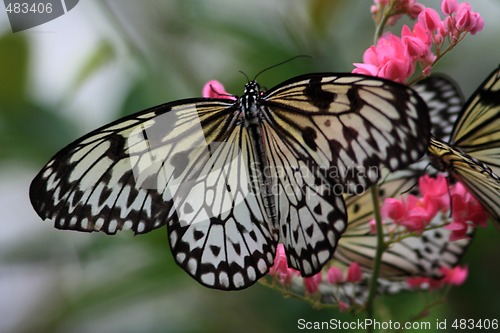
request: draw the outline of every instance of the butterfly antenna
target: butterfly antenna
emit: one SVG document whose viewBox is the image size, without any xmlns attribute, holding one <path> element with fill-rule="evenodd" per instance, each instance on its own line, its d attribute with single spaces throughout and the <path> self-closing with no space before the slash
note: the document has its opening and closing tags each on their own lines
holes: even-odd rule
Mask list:
<svg viewBox="0 0 500 333">
<path fill-rule="evenodd" d="M 244 72 L 240 70 L 239 73 L 243 74 L 245 77 L 248 83 L 249 81 L 250 83 L 250 80 L 247 74 Z"/>
<path fill-rule="evenodd" d="M 253 80 L 254 82 L 257 78 L 259 76 L 263 73 L 269 70 L 287 63 L 297 59 L 300 58 L 312 58 L 311 56 L 307 55 L 300 55 L 296 56 L 281 62 L 264 69 L 257 73 L 254 78 Z"/>
</svg>

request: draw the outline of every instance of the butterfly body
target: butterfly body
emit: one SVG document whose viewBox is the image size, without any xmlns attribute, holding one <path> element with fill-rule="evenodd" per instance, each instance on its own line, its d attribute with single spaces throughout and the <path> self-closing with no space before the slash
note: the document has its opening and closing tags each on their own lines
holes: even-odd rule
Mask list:
<svg viewBox="0 0 500 333">
<path fill-rule="evenodd" d="M 273 263 L 278 241 L 285 245 L 289 265 L 307 276 L 315 275 L 332 256 L 347 223 L 347 215 L 342 193 L 353 187 L 366 188 L 380 179 L 378 173 L 364 173 L 371 168 L 386 167 L 393 171 L 417 160 L 427 148 L 430 127 L 426 105 L 411 88 L 386 80 L 354 74 L 317 73 L 293 78 L 263 93 L 256 82 L 249 82 L 243 95 L 236 100 L 196 98 L 167 103 L 115 121 L 80 138 L 56 154 L 34 179 L 29 190 L 33 207 L 43 219 L 53 219 L 57 228 L 91 232 L 100 231 L 113 234 L 126 228 L 142 234 L 166 225 L 172 252 L 177 264 L 204 286 L 227 290 L 246 288 L 268 272 Z"/>
<path fill-rule="evenodd" d="M 278 228 L 278 223 L 277 218 L 275 198 L 272 192 L 273 181 L 268 170 L 267 154 L 263 140 L 262 129 L 263 118 L 265 115 L 260 104 L 260 94 L 261 96 L 260 85 L 255 81 L 250 81 L 245 86 L 244 94 L 238 99 L 239 109 L 243 115 L 242 118 L 243 125 L 249 133 L 249 137 L 254 151 L 255 151 L 256 159 L 253 167 L 257 167 L 259 176 L 256 181 L 264 203 L 265 212 L 272 226 L 274 233 Z"/>
</svg>

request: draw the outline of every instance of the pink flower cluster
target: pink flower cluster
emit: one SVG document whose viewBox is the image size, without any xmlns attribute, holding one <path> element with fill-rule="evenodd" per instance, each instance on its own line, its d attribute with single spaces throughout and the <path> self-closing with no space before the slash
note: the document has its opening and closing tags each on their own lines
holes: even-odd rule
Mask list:
<svg viewBox="0 0 500 333">
<path fill-rule="evenodd" d="M 441 267 L 441 274 L 444 276 L 440 279 L 435 279 L 427 277 L 411 277 L 406 279 L 406 282 L 409 287 L 417 289 L 426 288 L 432 290 L 441 288 L 447 285 L 453 285 L 457 286 L 462 285 L 465 281 L 468 275 L 468 267 L 463 267 L 458 266 L 451 268 Z"/>
<path fill-rule="evenodd" d="M 457 183 L 454 187 L 451 192 L 452 223 L 444 227 L 452 232 L 450 236 L 450 241 L 466 238 L 469 227 L 486 227 L 488 218 L 488 214 L 481 205 L 465 188 L 461 183 Z"/>
<path fill-rule="evenodd" d="M 378 40 L 376 45 L 372 45 L 363 55 L 363 63 L 354 63 L 355 68 L 352 73 L 357 73 L 381 77 L 404 83 L 414 73 L 416 65 L 420 64 L 423 69 L 424 74 L 428 75 L 434 62 L 444 53 L 441 49 L 447 40 L 454 46 L 459 41 L 468 33 L 474 34 L 482 30 L 485 22 L 477 12 L 473 12 L 471 6 L 466 2 L 459 4 L 457 0 L 443 0 L 441 4 L 441 10 L 447 17 L 442 21 L 440 16 L 433 8 L 427 8 L 413 0 L 396 0 L 399 4 L 396 11 L 392 11 L 390 15 L 399 15 L 404 12 L 412 17 L 417 17 L 417 21 L 411 30 L 406 24 L 402 27 L 401 38 L 389 32 L 383 34 Z M 375 9 L 378 10 L 388 3 L 388 0 L 375 0 Z M 436 53 L 433 52 L 433 45 Z"/>
<path fill-rule="evenodd" d="M 269 272 L 270 275 L 277 277 L 282 285 L 290 285 L 294 276 L 300 276 L 300 272 L 292 268 L 288 268 L 285 250 L 283 244 L 279 243 L 277 247 L 274 263 Z M 327 281 L 331 284 L 341 284 L 346 282 L 351 283 L 356 283 L 362 280 L 363 275 L 360 267 L 358 263 L 354 262 L 348 267 L 345 277 L 343 272 L 339 267 L 332 266 L 327 270 L 326 277 Z M 319 285 L 323 280 L 322 271 L 310 277 L 302 277 L 304 286 L 307 293 L 310 294 L 316 293 L 319 289 Z"/>
<path fill-rule="evenodd" d="M 450 237 L 450 241 L 467 238 L 467 232 L 470 227 L 474 227 L 481 226 L 485 228 L 488 215 L 476 199 L 459 183 L 452 187 L 449 193 L 447 181 L 445 177 L 441 175 L 436 178 L 426 175 L 419 178 L 419 186 L 422 196 L 420 198 L 410 194 L 410 195 L 398 199 L 394 198 L 386 198 L 381 208 L 381 214 L 383 219 L 392 221 L 395 225 L 404 226 L 408 231 L 421 233 L 439 213 L 445 213 L 450 210 L 450 203 L 452 208 L 451 223 L 444 227 L 451 231 Z"/>
</svg>

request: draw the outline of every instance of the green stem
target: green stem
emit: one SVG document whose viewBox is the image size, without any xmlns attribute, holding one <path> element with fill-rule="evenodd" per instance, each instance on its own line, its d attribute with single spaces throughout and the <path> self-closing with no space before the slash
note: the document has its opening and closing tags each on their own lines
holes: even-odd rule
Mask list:
<svg viewBox="0 0 500 333">
<path fill-rule="evenodd" d="M 374 184 L 371 188 L 373 209 L 376 223 L 376 230 L 377 244 L 375 256 L 375 260 L 370 283 L 368 300 L 366 307 L 367 313 L 367 317 L 374 320 L 374 302 L 377 291 L 378 282 L 378 278 L 380 270 L 382 256 L 384 251 L 385 251 L 386 245 L 384 242 L 384 238 L 381 215 L 380 214 L 380 209 L 378 193 L 378 186 Z M 373 328 L 371 325 L 368 332 L 373 332 Z"/>
<path fill-rule="evenodd" d="M 380 22 L 376 27 L 374 36 L 373 45 L 376 45 L 378 40 L 381 36 L 384 30 L 386 23 L 387 25 L 388 16 L 384 15 L 383 16 Z"/>
</svg>

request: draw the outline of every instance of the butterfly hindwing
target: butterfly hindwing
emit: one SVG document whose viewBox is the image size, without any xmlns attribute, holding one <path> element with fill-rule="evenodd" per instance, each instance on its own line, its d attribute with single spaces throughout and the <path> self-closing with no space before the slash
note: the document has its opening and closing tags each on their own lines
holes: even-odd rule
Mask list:
<svg viewBox="0 0 500 333">
<path fill-rule="evenodd" d="M 342 191 L 328 182 L 318 169 L 311 168 L 304 156 L 297 153 L 289 139 L 280 134 L 271 125 L 265 125 L 264 130 L 264 136 L 267 150 L 276 152 L 269 156 L 269 169 L 271 176 L 275 181 L 273 185 L 276 196 L 280 241 L 284 244 L 289 266 L 300 271 L 303 276 L 310 276 L 319 272 L 324 264 L 332 257 L 341 235 L 345 229 L 347 220 L 344 203 L 341 197 L 341 192 L 335 193 L 334 191 Z"/>
<path fill-rule="evenodd" d="M 431 121 L 431 131 L 434 136 L 445 141 L 449 140 L 454 125 L 459 114 L 462 110 L 464 102 L 463 96 L 455 82 L 446 76 L 441 74 L 437 75 L 433 75 L 415 83 L 412 87 L 422 98 L 426 103 L 429 109 L 429 114 Z"/>
<path fill-rule="evenodd" d="M 256 170 L 248 167 L 254 164 L 255 158 L 249 145 L 248 133 L 236 126 L 229 137 L 211 149 L 211 158 L 203 162 L 204 168 L 196 179 L 185 179 L 180 186 L 189 194 L 180 196 L 189 206 L 182 203 L 174 216 L 168 223 L 168 229 L 171 248 L 176 260 L 187 272 L 204 285 L 221 289 L 240 289 L 248 286 L 267 273 L 273 262 L 277 237 L 272 233 L 261 198 L 250 182 L 254 178 Z"/>
</svg>

